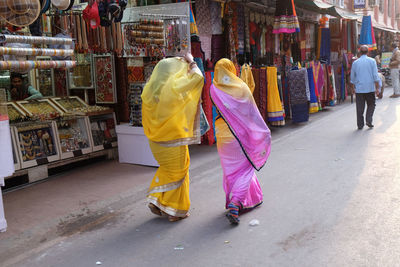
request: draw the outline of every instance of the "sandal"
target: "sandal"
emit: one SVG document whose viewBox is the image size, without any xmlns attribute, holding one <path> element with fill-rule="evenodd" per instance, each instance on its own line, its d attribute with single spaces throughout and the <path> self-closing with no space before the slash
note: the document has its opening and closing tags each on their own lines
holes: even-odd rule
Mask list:
<svg viewBox="0 0 400 267">
<path fill-rule="evenodd" d="M 159 216 L 162 216 L 162 211 L 156 206 L 152 203 L 149 203 L 148 206 L 152 213 Z"/>
<path fill-rule="evenodd" d="M 180 217 L 169 215 L 168 217 L 168 221 L 173 222 L 179 221 L 184 219 L 190 216 L 189 212 L 188 215 L 187 213 L 184 217 Z"/>
<path fill-rule="evenodd" d="M 226 215 L 226 216 L 232 225 L 238 225 L 240 220 L 239 219 L 239 206 L 236 205 L 232 203 L 231 202 L 228 206 L 228 211 Z"/>
</svg>

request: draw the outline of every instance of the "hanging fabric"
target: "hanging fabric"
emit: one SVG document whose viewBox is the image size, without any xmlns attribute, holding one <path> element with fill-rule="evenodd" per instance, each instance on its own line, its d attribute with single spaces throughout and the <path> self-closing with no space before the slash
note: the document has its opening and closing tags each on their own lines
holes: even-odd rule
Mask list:
<svg viewBox="0 0 400 267">
<path fill-rule="evenodd" d="M 278 0 L 280 1 L 276 1 L 276 7 L 273 33 L 277 34 L 282 33 L 289 33 L 300 32 L 300 28 L 298 19 L 295 8 L 294 0 Z"/>
<path fill-rule="evenodd" d="M 284 126 L 285 124 L 284 115 L 284 111 L 282 107 L 282 104 L 279 92 L 277 78 L 277 67 L 267 67 L 267 86 L 268 84 L 267 93 L 267 113 L 268 121 L 271 125 L 276 126 Z"/>
<path fill-rule="evenodd" d="M 308 100 L 306 90 L 306 80 L 308 83 L 308 74 L 306 69 L 302 68 L 301 70 L 293 70 L 288 73 L 288 77 L 290 92 L 290 100 L 292 115 L 292 122 L 298 123 L 308 121 L 309 115 Z"/>
<path fill-rule="evenodd" d="M 377 48 L 374 32 L 374 29 L 373 29 L 371 16 L 363 16 L 361 31 L 359 42 L 360 45 L 367 45 L 370 51 L 371 50 L 376 50 Z"/>
</svg>

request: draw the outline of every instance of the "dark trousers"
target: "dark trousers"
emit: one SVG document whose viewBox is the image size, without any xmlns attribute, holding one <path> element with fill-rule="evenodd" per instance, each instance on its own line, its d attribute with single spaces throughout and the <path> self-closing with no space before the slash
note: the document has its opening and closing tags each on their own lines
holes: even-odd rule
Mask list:
<svg viewBox="0 0 400 267">
<path fill-rule="evenodd" d="M 356 93 L 356 104 L 357 120 L 357 124 L 359 128 L 364 126 L 364 117 L 365 103 L 367 103 L 366 119 L 366 123 L 371 124 L 372 124 L 374 109 L 375 111 L 375 95 L 374 91 L 369 93 Z"/>
</svg>

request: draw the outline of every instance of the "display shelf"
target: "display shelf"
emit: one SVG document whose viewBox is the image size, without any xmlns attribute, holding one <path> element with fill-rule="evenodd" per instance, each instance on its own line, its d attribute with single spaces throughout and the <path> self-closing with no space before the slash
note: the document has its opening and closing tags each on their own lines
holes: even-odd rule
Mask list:
<svg viewBox="0 0 400 267">
<path fill-rule="evenodd" d="M 43 99 L 34 100 L 28 101 L 21 101 L 15 102 L 30 116 L 39 116 L 44 115 L 49 117 L 46 119 L 50 119 L 58 117 L 64 113 L 58 106 L 53 103 L 50 99 L 45 98 Z"/>
<path fill-rule="evenodd" d="M 58 147 L 58 137 L 56 134 L 56 125 L 55 121 L 49 121 L 47 122 L 31 122 L 16 124 L 14 128 L 15 139 L 22 168 L 27 168 L 52 162 L 60 159 L 60 155 Z"/>
<path fill-rule="evenodd" d="M 76 54 L 76 59 L 77 63 L 76 67 L 67 70 L 67 85 L 69 90 L 76 89 L 94 89 L 94 83 L 93 60 L 93 55 L 88 53 L 89 54 Z"/>
<path fill-rule="evenodd" d="M 93 145 L 93 151 L 97 151 L 109 148 L 116 147 L 117 145 L 116 123 L 115 112 L 110 112 L 112 113 L 108 113 L 100 115 L 95 115 L 89 116 L 89 124 L 91 140 Z"/>
<path fill-rule="evenodd" d="M 77 109 L 82 108 L 87 108 L 88 106 L 84 101 L 77 96 L 67 96 L 69 97 L 65 97 L 61 98 L 61 97 L 50 98 L 51 101 L 56 105 L 65 113 L 69 113 L 73 114 L 73 113 L 77 112 Z"/>
<path fill-rule="evenodd" d="M 21 166 L 20 157 L 18 157 L 18 152 L 15 132 L 14 126 L 12 126 L 10 127 L 12 143 L 13 156 L 14 166 L 15 170 L 17 170 L 21 169 Z"/>
<path fill-rule="evenodd" d="M 103 55 L 94 55 L 93 58 L 94 71 L 95 81 L 94 83 L 95 87 L 95 97 L 96 103 L 105 104 L 112 104 L 117 102 L 116 84 L 115 73 L 115 66 L 114 59 L 113 55 L 109 54 Z"/>
<path fill-rule="evenodd" d="M 10 122 L 13 122 L 23 120 L 27 115 L 28 114 L 15 103 L 13 102 L 7 102 L 7 109 Z"/>
<path fill-rule="evenodd" d="M 88 117 L 84 116 L 78 117 L 65 117 L 61 119 L 56 122 L 56 133 L 58 137 L 59 143 L 59 147 L 60 155 L 61 159 L 63 159 L 80 156 L 84 154 L 87 154 L 93 151 L 92 146 L 91 140 L 89 132 L 89 122 Z"/>
</svg>

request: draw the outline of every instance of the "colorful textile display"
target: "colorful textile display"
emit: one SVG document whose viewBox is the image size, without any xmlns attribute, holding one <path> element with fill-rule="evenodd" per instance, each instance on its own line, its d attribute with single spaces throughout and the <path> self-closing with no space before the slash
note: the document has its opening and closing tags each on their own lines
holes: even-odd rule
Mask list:
<svg viewBox="0 0 400 267">
<path fill-rule="evenodd" d="M 216 64 L 214 82 L 210 91 L 212 100 L 221 116 L 216 122 L 217 146 L 220 157 L 224 175 L 223 180 L 224 189 L 226 196 L 226 208 L 231 203 L 238 205 L 243 209 L 252 208 L 262 203 L 262 192 L 255 173 L 254 169 L 259 170 L 263 167 L 270 154 L 271 146 L 271 138 L 269 129 L 260 115 L 249 88 L 241 79 L 236 76 L 234 64 L 230 61 L 226 59 L 222 59 Z"/>
<path fill-rule="evenodd" d="M 252 68 L 252 72 L 254 80 L 255 86 L 255 88 L 253 92 L 253 97 L 257 106 L 259 106 L 260 96 L 260 69 L 258 68 Z"/>
<path fill-rule="evenodd" d="M 196 13 L 196 21 L 198 29 L 200 35 L 212 35 L 212 21 L 210 5 L 211 1 L 205 0 L 198 0 L 195 5 Z"/>
<path fill-rule="evenodd" d="M 195 69 L 194 73 L 188 73 L 188 63 L 178 58 L 168 58 L 160 61 L 156 66 L 149 81 L 144 88 L 142 95 L 142 121 L 144 132 L 150 142 L 150 147 L 155 158 L 160 165 L 151 183 L 148 193 L 148 201 L 170 216 L 184 218 L 187 214 L 190 207 L 189 190 L 189 170 L 190 160 L 188 144 L 200 144 L 200 125 L 199 116 L 201 91 L 203 87 L 204 81 L 200 71 Z"/>
<path fill-rule="evenodd" d="M 321 42 L 319 47 L 320 47 L 319 59 L 324 62 L 330 64 L 331 56 L 331 42 L 330 29 L 328 28 L 322 28 L 320 29 L 321 33 Z"/>
<path fill-rule="evenodd" d="M 13 43 L 19 43 L 40 44 L 56 44 L 71 45 L 74 41 L 70 38 L 60 38 L 50 37 L 34 36 L 30 36 L 10 35 L 0 35 L 0 42 Z"/>
<path fill-rule="evenodd" d="M 202 106 L 207 119 L 210 125 L 210 130 L 205 133 L 206 134 L 202 136 L 202 143 L 207 143 L 205 144 L 211 145 L 215 143 L 214 132 L 214 126 L 212 122 L 213 122 L 213 105 L 211 101 L 210 94 L 210 88 L 212 84 L 213 77 L 213 73 L 209 71 L 208 71 L 206 72 L 205 73 L 205 83 L 203 88 L 202 97 Z"/>
<path fill-rule="evenodd" d="M 367 45 L 370 51 L 371 50 L 376 50 L 377 48 L 374 32 L 374 29 L 373 29 L 371 16 L 363 16 L 361 31 L 359 40 L 359 44 L 362 45 Z"/>
<path fill-rule="evenodd" d="M 310 102 L 309 113 L 315 113 L 319 111 L 319 107 L 317 95 L 316 90 L 315 80 L 314 76 L 313 69 L 312 67 L 307 69 L 309 86 L 310 94 Z"/>
<path fill-rule="evenodd" d="M 285 126 L 284 112 L 278 88 L 277 75 L 277 67 L 267 67 L 267 83 L 268 87 L 267 92 L 267 113 L 268 121 L 271 125 L 276 126 Z"/>
<path fill-rule="evenodd" d="M 319 61 L 314 61 L 310 63 L 311 67 L 312 67 L 315 81 L 315 89 L 316 95 L 320 106 L 320 102 L 322 91 L 324 84 L 324 71 L 322 65 Z"/>
<path fill-rule="evenodd" d="M 293 70 L 288 73 L 288 77 L 290 92 L 290 100 L 292 115 L 292 122 L 298 123 L 308 121 L 309 115 L 308 100 L 306 90 L 306 77 L 308 77 L 307 69 L 303 68 L 300 70 Z"/>
<path fill-rule="evenodd" d="M 267 72 L 266 68 L 262 67 L 264 68 L 260 68 L 260 93 L 259 110 L 260 112 L 265 122 L 267 118 Z"/>
<path fill-rule="evenodd" d="M 248 64 L 244 64 L 241 69 L 240 77 L 247 85 L 252 93 L 254 93 L 255 85 L 255 84 L 251 68 Z"/>
<path fill-rule="evenodd" d="M 300 27 L 295 8 L 294 0 L 278 0 L 280 1 L 276 1 L 276 7 L 274 25 L 273 33 L 275 34 L 284 33 L 289 33 L 300 32 Z"/>
<path fill-rule="evenodd" d="M 72 68 L 76 66 L 76 61 L 0 61 L 0 70 L 17 70 L 24 71 L 34 69 L 44 69 L 65 68 Z"/>
</svg>

